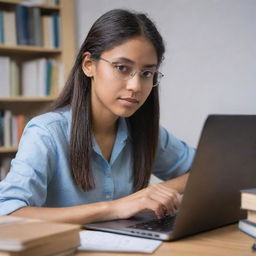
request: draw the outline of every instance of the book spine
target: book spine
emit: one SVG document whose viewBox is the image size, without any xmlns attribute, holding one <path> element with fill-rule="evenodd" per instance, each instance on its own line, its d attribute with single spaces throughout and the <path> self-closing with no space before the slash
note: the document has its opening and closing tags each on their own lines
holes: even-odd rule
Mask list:
<svg viewBox="0 0 256 256">
<path fill-rule="evenodd" d="M 16 45 L 16 32 L 15 17 L 15 13 L 12 11 L 4 11 L 4 44 L 9 45 Z"/>
<path fill-rule="evenodd" d="M 29 32 L 28 30 L 29 40 L 29 44 L 32 45 L 38 46 L 42 46 L 42 26 L 40 8 L 36 7 L 31 7 L 29 8 L 28 9 L 28 24 Z"/>
<path fill-rule="evenodd" d="M 11 133 L 12 129 L 11 122 L 12 115 L 10 111 L 9 110 L 5 110 L 4 115 L 4 146 L 6 147 L 10 147 L 12 143 L 11 142 Z"/>
<path fill-rule="evenodd" d="M 44 58 L 40 58 L 42 59 L 38 59 L 38 76 L 37 74 L 38 80 L 38 96 L 46 96 L 46 82 L 47 70 L 46 72 L 47 66 L 47 60 Z"/>
<path fill-rule="evenodd" d="M 10 97 L 10 58 L 8 57 L 0 56 L 0 72 L 1 76 L 0 83 L 0 97 Z"/>
<path fill-rule="evenodd" d="M 256 205 L 255 200 L 256 202 L 256 197 L 254 193 L 248 193 L 250 194 L 242 193 L 241 198 L 241 207 L 242 209 L 251 210 L 256 210 Z"/>
<path fill-rule="evenodd" d="M 248 210 L 247 213 L 247 220 L 251 221 L 252 222 L 256 223 L 256 211 L 250 210 Z"/>
<path fill-rule="evenodd" d="M 57 91 L 58 79 L 58 71 L 59 67 L 58 63 L 54 60 L 52 62 L 52 71 L 51 82 L 50 95 L 52 96 L 57 95 Z"/>
<path fill-rule="evenodd" d="M 0 146 L 4 146 L 4 111 L 0 111 Z"/>
<path fill-rule="evenodd" d="M 53 44 L 54 48 L 59 48 L 60 46 L 59 24 L 59 15 L 57 14 L 53 14 L 52 17 L 52 22 L 53 30 L 52 28 L 53 36 Z"/>
<path fill-rule="evenodd" d="M 17 147 L 18 145 L 18 128 L 17 117 L 14 115 L 12 115 L 11 118 L 11 144 L 13 147 Z"/>
<path fill-rule="evenodd" d="M 10 75 L 11 73 L 10 80 L 10 94 L 12 97 L 19 96 L 20 94 L 20 73 L 18 65 L 16 61 L 11 60 L 10 63 Z"/>
<path fill-rule="evenodd" d="M 15 8 L 16 20 L 17 38 L 17 43 L 20 45 L 29 45 L 29 39 L 28 16 L 28 7 L 20 5 L 16 5 Z"/>
<path fill-rule="evenodd" d="M 256 224 L 247 220 L 240 220 L 238 224 L 239 229 L 246 234 L 254 238 L 256 238 Z"/>
<path fill-rule="evenodd" d="M 4 13 L 1 9 L 0 12 L 0 44 L 3 44 L 4 42 L 4 20 L 3 15 L 4 17 Z"/>
<path fill-rule="evenodd" d="M 49 27 L 48 25 L 49 21 L 48 22 L 49 16 L 47 15 L 42 15 L 42 29 L 43 43 L 43 47 L 48 48 L 50 48 L 50 42 Z"/>
<path fill-rule="evenodd" d="M 51 82 L 51 78 L 52 70 L 51 71 L 52 67 L 51 62 L 50 60 L 47 60 L 47 64 L 46 71 L 47 75 L 46 76 L 46 89 L 45 93 L 46 95 L 50 95 Z"/>
</svg>

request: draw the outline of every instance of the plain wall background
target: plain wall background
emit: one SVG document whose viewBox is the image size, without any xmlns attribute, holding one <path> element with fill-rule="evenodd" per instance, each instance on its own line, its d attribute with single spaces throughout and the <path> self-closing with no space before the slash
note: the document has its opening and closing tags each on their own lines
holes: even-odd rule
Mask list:
<svg viewBox="0 0 256 256">
<path fill-rule="evenodd" d="M 138 0 L 76 0 L 77 46 L 80 46 L 94 21 L 105 12 L 114 8 L 127 8 L 148 13 L 155 22 L 166 43 L 166 52 L 164 64 L 161 70 L 165 75 L 160 86 L 161 114 L 161 123 L 173 134 L 193 146 L 197 146 L 198 141 L 203 124 L 208 114 L 214 113 L 237 114 L 256 114 L 256 108 L 256 17 L 256 0 Z"/>
</svg>

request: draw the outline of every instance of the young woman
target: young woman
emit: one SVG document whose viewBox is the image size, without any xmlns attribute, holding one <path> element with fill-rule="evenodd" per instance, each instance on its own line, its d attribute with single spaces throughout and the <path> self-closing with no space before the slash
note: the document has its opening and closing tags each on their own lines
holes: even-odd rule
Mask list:
<svg viewBox="0 0 256 256">
<path fill-rule="evenodd" d="M 159 217 L 172 212 L 179 207 L 181 194 L 185 187 L 189 169 L 193 160 L 194 150 L 167 132 L 164 128 L 159 126 L 159 109 L 158 86 L 162 75 L 158 70 L 163 58 L 164 50 L 163 40 L 152 21 L 144 14 L 117 9 L 107 12 L 96 21 L 82 45 L 64 90 L 56 101 L 51 112 L 34 118 L 27 124 L 9 174 L 0 184 L 0 214 L 6 214 L 64 222 L 77 223 L 85 223 L 102 220 L 128 218 L 144 210 L 152 211 Z M 166 181 L 158 184 L 148 186 L 151 173 Z"/>
</svg>

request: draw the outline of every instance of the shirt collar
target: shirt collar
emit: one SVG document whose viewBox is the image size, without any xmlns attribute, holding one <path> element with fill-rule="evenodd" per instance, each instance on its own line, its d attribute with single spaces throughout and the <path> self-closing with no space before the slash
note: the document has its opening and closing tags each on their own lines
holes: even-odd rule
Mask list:
<svg viewBox="0 0 256 256">
<path fill-rule="evenodd" d="M 121 149 L 126 144 L 127 140 L 131 138 L 131 137 L 127 123 L 126 118 L 120 117 L 118 120 L 118 124 L 117 133 L 114 145 L 111 159 L 117 155 Z M 62 109 L 62 110 L 65 117 L 68 121 L 68 135 L 70 136 L 71 129 L 72 115 L 72 111 L 70 107 L 68 108 L 66 107 Z M 92 145 L 93 149 L 97 154 L 101 155 L 101 151 L 95 139 L 94 134 L 92 137 Z M 123 145 L 121 148 L 120 145 L 121 144 Z"/>
<path fill-rule="evenodd" d="M 126 143 L 126 142 L 130 136 L 129 133 L 129 131 L 126 120 L 125 118 L 120 117 L 118 121 L 118 124 L 117 133 L 111 156 L 110 163 L 113 163 L 119 154 L 122 150 Z M 94 135 L 92 138 L 92 142 L 93 150 L 98 154 L 102 156 L 101 151 L 96 141 Z"/>
</svg>

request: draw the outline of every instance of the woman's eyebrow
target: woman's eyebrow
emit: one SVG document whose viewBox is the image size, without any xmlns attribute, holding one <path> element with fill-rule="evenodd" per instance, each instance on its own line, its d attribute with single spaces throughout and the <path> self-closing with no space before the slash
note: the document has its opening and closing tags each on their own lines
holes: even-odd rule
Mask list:
<svg viewBox="0 0 256 256">
<path fill-rule="evenodd" d="M 127 62 L 131 64 L 135 64 L 135 62 L 125 57 L 119 57 L 115 58 L 115 61 L 112 61 L 118 63 L 120 61 L 122 61 Z"/>
<path fill-rule="evenodd" d="M 118 63 L 118 60 L 127 62 L 134 65 L 135 63 L 135 62 L 128 58 L 124 57 L 119 57 L 115 59 L 117 60 L 113 62 L 116 63 Z M 145 64 L 147 65 L 143 65 L 143 67 L 148 68 L 157 67 L 157 64 Z"/>
</svg>

